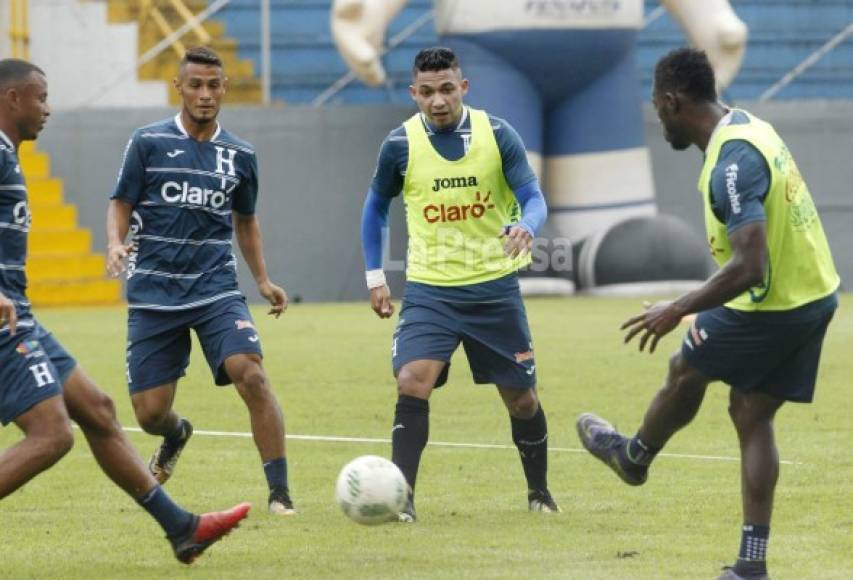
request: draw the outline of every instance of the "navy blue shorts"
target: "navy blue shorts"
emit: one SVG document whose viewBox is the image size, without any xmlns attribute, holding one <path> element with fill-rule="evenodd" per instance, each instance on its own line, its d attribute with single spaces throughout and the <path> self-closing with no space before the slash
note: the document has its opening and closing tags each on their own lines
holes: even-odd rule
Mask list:
<svg viewBox="0 0 853 580">
<path fill-rule="evenodd" d="M 51 334 L 35 321 L 26 320 L 20 323 L 14 338 L 7 333 L 0 335 L 0 422 L 5 425 L 46 399 L 62 394 L 62 386 L 75 368 L 77 363 Z"/>
<path fill-rule="evenodd" d="M 686 335 L 681 352 L 689 364 L 713 380 L 719 380 L 742 392 L 761 392 L 779 399 L 795 402 L 812 402 L 823 341 L 829 323 L 837 307 L 837 295 L 833 295 L 791 311 L 749 313 L 721 307 L 699 313 Z"/>
<path fill-rule="evenodd" d="M 202 307 L 179 311 L 161 311 L 138 309 L 130 309 L 128 319 L 127 375 L 129 389 L 131 394 L 175 381 L 184 375 L 189 362 L 191 347 L 190 329 L 195 331 L 216 384 L 222 386 L 232 382 L 225 371 L 223 364 L 227 357 L 237 354 L 262 354 L 260 341 L 244 297 L 240 296 L 223 299 Z"/>
<path fill-rule="evenodd" d="M 461 341 L 464 348 L 475 384 L 495 384 L 503 387 L 532 388 L 536 385 L 535 364 L 531 336 L 524 306 L 514 277 L 514 290 L 492 301 L 450 301 L 436 298 L 440 296 L 447 297 L 445 290 L 411 282 L 407 286 L 392 344 L 392 364 L 395 376 L 406 363 L 418 360 L 435 360 L 448 362 L 436 383 L 435 388 L 442 386 L 447 380 L 451 357 Z"/>
</svg>

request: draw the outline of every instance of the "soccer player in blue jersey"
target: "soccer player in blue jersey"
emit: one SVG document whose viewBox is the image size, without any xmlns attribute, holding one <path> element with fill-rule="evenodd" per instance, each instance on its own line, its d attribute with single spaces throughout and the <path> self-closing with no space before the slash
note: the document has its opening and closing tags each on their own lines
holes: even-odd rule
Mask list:
<svg viewBox="0 0 853 580">
<path fill-rule="evenodd" d="M 175 504 L 149 472 L 118 424 L 113 401 L 97 387 L 54 337 L 35 320 L 27 300 L 25 267 L 30 219 L 27 191 L 17 154 L 21 141 L 35 139 L 48 119 L 47 82 L 42 69 L 23 60 L 5 59 L 0 62 L 0 422 L 5 425 L 13 421 L 25 434 L 21 441 L 0 453 L 0 498 L 7 496 L 61 459 L 73 446 L 71 419 L 79 425 L 98 463 L 106 474 L 155 518 L 165 531 L 177 558 L 189 564 L 208 547 L 229 532 L 247 515 L 250 505 L 245 503 L 223 512 L 194 515 Z"/>
<path fill-rule="evenodd" d="M 269 513 L 284 515 L 295 514 L 288 487 L 283 416 L 261 362 L 261 345 L 244 297 L 238 287 L 232 243 L 233 232 L 262 296 L 272 304 L 269 313 L 277 317 L 288 307 L 285 291 L 270 281 L 264 261 L 261 234 L 255 211 L 258 183 L 256 155 L 251 145 L 221 128 L 217 120 L 227 81 L 220 58 L 210 49 L 201 47 L 187 50 L 174 83 L 183 101 L 182 109 L 175 117 L 135 130 L 130 140 L 107 214 L 108 267 L 113 276 L 127 270 L 128 325 L 127 378 L 136 418 L 146 433 L 164 436 L 148 467 L 162 484 L 172 475 L 178 457 L 193 432 L 191 424 L 172 409 L 178 379 L 184 375 L 190 355 L 190 329 L 195 331 L 217 385 L 234 384 L 249 410 L 253 435 L 269 487 Z"/>
<path fill-rule="evenodd" d="M 838 305 L 836 293 L 840 282 L 814 202 L 788 148 L 771 125 L 743 110 L 726 107 L 718 101 L 713 70 L 704 52 L 685 48 L 670 52 L 656 65 L 653 100 L 668 142 L 678 151 L 696 145 L 705 155 L 699 182 L 709 246 L 720 269 L 701 287 L 675 300 L 656 304 L 624 323 L 626 343 L 640 334 L 639 348 L 654 351 L 659 339 L 676 328 L 684 315 L 698 313 L 680 348 L 670 359 L 668 377 L 650 405 L 635 437 L 624 437 L 606 421 L 589 412 L 578 417 L 577 429 L 584 446 L 629 485 L 643 485 L 654 457 L 675 433 L 690 423 L 700 408 L 709 382 L 722 381 L 730 386 L 729 412 L 740 442 L 743 521 L 740 550 L 735 565 L 724 570 L 720 580 L 767 579 L 766 557 L 779 460 L 774 437 L 773 418 L 785 402 L 812 402 L 824 335 Z"/>
<path fill-rule="evenodd" d="M 451 356 L 462 342 L 476 384 L 495 384 L 510 416 L 512 438 L 518 449 L 528 488 L 528 506 L 531 511 L 560 512 L 547 487 L 547 423 L 537 395 L 533 347 L 517 276 L 518 269 L 529 263 L 533 238 L 546 220 L 547 210 L 539 184 L 528 163 L 523 142 L 508 122 L 462 104 L 468 87 L 456 56 L 449 49 L 437 47 L 423 50 L 415 58 L 411 94 L 421 111 L 390 133 L 381 146 L 377 168 L 365 202 L 362 220 L 362 241 L 372 308 L 380 318 L 389 318 L 394 310 L 382 268 L 382 234 L 391 201 L 402 193 L 406 208 L 409 243 L 406 289 L 392 347 L 392 363 L 397 382 L 398 398 L 392 432 L 392 460 L 400 467 L 412 491 L 399 521 L 415 521 L 414 492 L 420 457 L 428 439 L 429 399 L 434 389 L 446 383 Z"/>
</svg>

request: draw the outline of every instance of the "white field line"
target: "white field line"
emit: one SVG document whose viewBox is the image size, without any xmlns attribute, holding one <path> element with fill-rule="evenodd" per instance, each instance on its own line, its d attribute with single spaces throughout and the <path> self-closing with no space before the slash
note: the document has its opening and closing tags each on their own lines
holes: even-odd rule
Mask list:
<svg viewBox="0 0 853 580">
<path fill-rule="evenodd" d="M 392 440 L 388 438 L 377 438 L 307 435 L 299 435 L 289 434 L 285 437 L 289 440 L 352 443 L 389 444 Z M 438 447 L 443 447 L 477 449 L 487 449 L 516 450 L 515 446 L 496 444 L 489 444 L 431 441 L 427 445 Z M 706 461 L 740 462 L 740 457 L 669 453 L 662 452 L 658 456 L 682 459 L 692 459 Z M 252 434 L 248 432 L 237 432 L 202 430 L 193 429 L 193 435 L 217 437 L 251 438 Z M 587 450 L 580 448 L 549 447 L 549 452 L 559 452 L 585 454 Z M 142 429 L 131 427 L 123 427 L 126 432 L 143 433 Z M 802 465 L 799 462 L 780 460 L 781 465 Z"/>
</svg>

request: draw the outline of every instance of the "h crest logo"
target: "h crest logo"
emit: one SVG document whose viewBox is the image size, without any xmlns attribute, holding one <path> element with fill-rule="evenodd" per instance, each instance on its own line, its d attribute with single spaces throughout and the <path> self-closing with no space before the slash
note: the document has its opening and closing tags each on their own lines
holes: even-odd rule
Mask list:
<svg viewBox="0 0 853 580">
<path fill-rule="evenodd" d="M 235 167 L 235 159 L 237 151 L 233 149 L 228 149 L 218 146 L 214 146 L 217 152 L 216 161 L 217 165 L 216 169 L 216 173 L 225 174 L 232 176 L 236 176 Z"/>
</svg>

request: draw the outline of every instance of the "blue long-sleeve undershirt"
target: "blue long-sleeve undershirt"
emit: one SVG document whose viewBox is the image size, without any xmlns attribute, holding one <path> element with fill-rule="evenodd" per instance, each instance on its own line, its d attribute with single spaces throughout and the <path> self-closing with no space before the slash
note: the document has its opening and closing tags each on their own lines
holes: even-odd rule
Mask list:
<svg viewBox="0 0 853 580">
<path fill-rule="evenodd" d="M 361 229 L 362 247 L 366 270 L 381 269 L 382 265 L 383 233 L 388 225 L 388 215 L 392 198 L 381 196 L 370 187 L 363 207 Z M 522 211 L 522 218 L 518 225 L 522 227 L 535 237 L 543 225 L 547 217 L 547 207 L 544 197 L 537 180 L 533 180 L 514 192 Z"/>
<path fill-rule="evenodd" d="M 387 227 L 389 210 L 392 198 L 381 196 L 370 187 L 363 207 L 361 229 L 362 247 L 366 270 L 382 269 L 383 233 Z"/>
<path fill-rule="evenodd" d="M 538 181 L 534 179 L 514 192 L 516 198 L 522 210 L 522 219 L 518 224 L 529 232 L 534 237 L 538 234 L 545 222 L 547 217 L 547 206 Z"/>
</svg>

